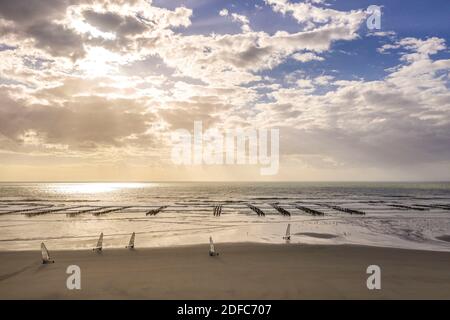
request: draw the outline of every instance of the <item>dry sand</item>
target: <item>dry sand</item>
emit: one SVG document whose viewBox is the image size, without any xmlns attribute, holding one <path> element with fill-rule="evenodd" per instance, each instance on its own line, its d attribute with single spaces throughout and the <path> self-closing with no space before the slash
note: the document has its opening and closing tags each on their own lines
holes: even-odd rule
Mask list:
<svg viewBox="0 0 450 320">
<path fill-rule="evenodd" d="M 450 299 L 450 253 L 356 246 L 269 245 L 257 244 L 217 244 L 216 248 L 221 254 L 217 257 L 208 257 L 208 245 L 182 247 L 128 250 L 106 249 L 100 254 L 90 251 L 68 251 L 50 252 L 57 263 L 46 265 L 40 264 L 40 252 L 0 252 L 0 299 L 198 299 L 345 299 L 437 298 Z M 373 264 L 380 265 L 382 290 L 368 290 L 366 286 L 366 267 Z M 81 290 L 67 290 L 66 285 L 66 268 L 73 264 L 81 267 Z"/>
</svg>

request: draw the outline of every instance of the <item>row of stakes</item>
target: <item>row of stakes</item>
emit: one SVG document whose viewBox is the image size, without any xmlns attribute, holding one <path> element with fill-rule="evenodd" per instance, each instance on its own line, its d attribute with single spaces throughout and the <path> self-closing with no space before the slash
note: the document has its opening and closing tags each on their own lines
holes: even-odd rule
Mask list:
<svg viewBox="0 0 450 320">
<path fill-rule="evenodd" d="M 54 263 L 55 261 L 51 259 L 50 254 L 43 241 L 41 244 L 42 262 L 44 264 Z M 92 250 L 96 252 L 101 252 L 103 248 L 103 233 L 101 233 L 96 246 Z M 218 256 L 219 254 L 215 249 L 215 245 L 211 236 L 210 239 L 209 256 Z M 130 250 L 134 249 L 135 245 L 135 232 L 133 232 L 129 241 L 129 243 L 125 248 Z M 288 241 L 291 239 L 290 232 L 290 224 L 288 224 L 285 236 L 282 236 L 284 240 Z"/>
</svg>

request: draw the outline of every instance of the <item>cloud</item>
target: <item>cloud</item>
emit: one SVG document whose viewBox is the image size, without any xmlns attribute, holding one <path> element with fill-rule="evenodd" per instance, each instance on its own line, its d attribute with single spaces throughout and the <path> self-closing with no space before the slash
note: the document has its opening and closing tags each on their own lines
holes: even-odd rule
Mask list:
<svg viewBox="0 0 450 320">
<path fill-rule="evenodd" d="M 72 149 L 81 149 L 87 146 L 95 149 L 102 146 L 121 146 L 121 139 L 134 135 L 144 134 L 149 124 L 154 118 L 142 105 L 142 101 L 136 101 L 132 99 L 109 99 L 101 97 L 79 97 L 63 103 L 62 106 L 30 104 L 23 100 L 13 98 L 6 90 L 2 90 L 1 97 L 3 102 L 0 108 L 0 131 L 3 136 L 19 144 L 26 142 L 25 138 L 34 137 L 35 141 L 55 145 L 66 145 Z"/>
<path fill-rule="evenodd" d="M 301 62 L 307 62 L 316 60 L 317 61 L 322 61 L 325 59 L 311 52 L 306 52 L 304 53 L 296 53 L 291 57 L 294 59 Z"/>
<path fill-rule="evenodd" d="M 65 11 L 69 5 L 76 1 L 56 1 L 52 0 L 48 1 L 41 1 L 33 0 L 29 1 L 21 0 L 16 1 L 0 1 L 0 17 L 9 22 L 2 28 L 1 33 L 16 35 L 19 45 L 22 38 L 30 38 L 34 39 L 36 48 L 42 49 L 56 56 L 65 56 L 75 59 L 84 56 L 83 42 L 82 38 L 72 30 L 63 24 L 53 22 L 64 17 Z"/>
<path fill-rule="evenodd" d="M 229 15 L 229 11 L 228 10 L 224 8 L 225 9 L 221 9 L 219 12 L 219 15 L 222 16 L 227 16 Z"/>
<path fill-rule="evenodd" d="M 249 19 L 245 16 L 240 14 L 234 13 L 232 13 L 231 16 L 233 20 L 241 24 L 242 25 L 241 28 L 243 32 L 250 32 L 251 30 L 251 29 L 249 25 L 250 24 Z"/>
<path fill-rule="evenodd" d="M 39 21 L 51 21 L 55 19 L 59 19 L 63 17 L 68 6 L 77 2 L 73 0 L 18 0 L 12 1 L 2 0 L 0 3 L 0 17 L 19 23 L 28 27 Z"/>
<path fill-rule="evenodd" d="M 449 78 L 441 76 L 442 72 L 450 70 L 450 60 L 444 59 L 433 61 L 430 56 L 446 49 L 444 39 L 432 38 L 424 40 L 413 38 L 400 39 L 396 45 L 407 50 L 401 57 L 401 64 L 391 70 L 385 79 L 376 81 L 344 81 L 328 76 L 321 76 L 314 79 L 301 79 L 296 82 L 295 86 L 278 90 L 270 93 L 275 102 L 258 106 L 262 112 L 257 116 L 263 119 L 274 119 L 272 125 L 283 126 L 285 152 L 302 157 L 312 154 L 324 158 L 333 159 L 336 165 L 347 167 L 358 166 L 403 166 L 420 165 L 426 163 L 441 163 L 449 160 L 450 152 L 447 146 L 450 136 L 450 105 Z M 313 94 L 315 85 L 329 85 L 335 87 L 324 94 Z"/>
<path fill-rule="evenodd" d="M 215 85 L 225 80 L 231 85 L 236 85 L 261 80 L 254 72 L 271 69 L 287 60 L 289 56 L 298 51 L 310 51 L 294 56 L 304 61 L 310 59 L 321 60 L 316 54 L 328 50 L 334 41 L 354 39 L 357 35 L 356 30 L 361 22 L 352 17 L 353 24 L 321 24 L 318 28 L 294 33 L 278 32 L 272 35 L 262 32 L 253 32 L 249 26 L 249 19 L 241 14 L 221 11 L 222 15 L 228 15 L 235 21 L 241 23 L 243 33 L 234 35 L 196 35 L 186 36 L 175 32 L 170 28 L 190 26 L 192 10 L 182 7 L 171 10 L 156 7 L 145 1 L 124 2 L 120 1 L 110 1 L 101 5 L 95 1 L 85 2 L 81 1 L 67 1 L 52 8 L 51 16 L 56 20 L 36 17 L 32 10 L 19 16 L 10 14 L 13 10 L 25 5 L 20 0 L 16 7 L 9 5 L 3 9 L 4 15 L 14 23 L 11 33 L 17 38 L 14 44 L 27 43 L 28 48 L 40 49 L 45 52 L 39 56 L 46 59 L 45 54 L 55 57 L 69 58 L 76 63 L 75 68 L 89 64 L 99 69 L 101 63 L 94 62 L 92 58 L 100 50 L 95 47 L 100 47 L 113 53 L 105 53 L 105 57 L 111 57 L 120 52 L 121 58 L 112 60 L 104 70 L 119 70 L 124 64 L 141 60 L 150 55 L 159 56 L 167 67 L 175 69 L 178 74 L 197 79 Z M 25 18 L 31 22 L 28 27 L 18 23 Z M 340 11 L 339 16 L 343 17 L 348 14 Z M 61 66 L 68 63 L 56 61 Z M 317 8 L 314 13 L 320 12 L 321 8 Z M 25 42 L 30 38 L 34 43 Z M 36 1 L 31 6 L 38 6 Z M 355 11 L 348 15 L 355 16 Z"/>
<path fill-rule="evenodd" d="M 181 7 L 165 9 L 143 0 L 76 0 L 0 1 L 0 152 L 22 156 L 69 154 L 77 158 L 93 155 L 106 162 L 126 154 L 131 159 L 150 159 L 163 162 L 168 146 L 166 139 L 171 130 L 178 128 L 191 129 L 194 121 L 202 120 L 205 128 L 264 127 L 277 127 L 281 129 L 281 143 L 283 155 L 312 167 L 343 168 L 366 167 L 382 169 L 393 166 L 424 165 L 448 162 L 450 96 L 449 89 L 450 60 L 443 57 L 448 49 L 445 40 L 437 37 L 400 39 L 392 32 L 377 32 L 362 38 L 359 33 L 366 14 L 363 10 L 333 10 L 320 0 L 297 2 L 282 0 L 265 0 L 267 4 L 280 19 L 289 15 L 289 28 L 280 27 L 270 31 L 263 28 L 257 31 L 250 28 L 250 21 L 255 16 L 232 9 L 213 10 L 214 19 L 224 21 L 217 14 L 241 25 L 241 30 L 234 34 L 201 32 L 196 27 L 196 9 Z M 368 81 L 350 72 L 344 74 L 330 71 L 336 67 L 329 58 L 336 54 L 335 42 L 358 40 L 382 42 L 378 51 L 399 59 L 397 65 L 386 70 L 386 76 Z M 320 67 L 310 72 L 308 62 Z"/>
<path fill-rule="evenodd" d="M 102 31 L 106 32 L 110 32 L 112 31 L 120 35 L 129 35 L 140 34 L 147 30 L 147 27 L 136 18 L 132 16 L 122 16 L 116 13 L 108 12 L 97 12 L 90 9 L 83 11 L 83 16 L 86 20 L 86 22 Z"/>
<path fill-rule="evenodd" d="M 274 11 L 284 14 L 290 13 L 298 22 L 304 26 L 305 30 L 311 30 L 323 25 L 334 26 L 332 27 L 342 26 L 346 26 L 350 28 L 353 28 L 360 25 L 361 21 L 365 16 L 365 14 L 362 10 L 342 11 L 317 6 L 317 4 L 322 4 L 323 1 L 311 1 L 296 3 L 292 3 L 286 0 L 264 0 L 267 4 L 271 5 Z"/>
<path fill-rule="evenodd" d="M 9 23 L 0 24 L 0 34 L 10 35 L 10 41 L 20 44 L 30 40 L 34 41 L 34 47 L 43 51 L 55 57 L 65 57 L 75 61 L 83 58 L 86 54 L 88 46 L 101 46 L 114 51 L 129 52 L 139 50 L 138 35 L 146 38 L 153 37 L 151 33 L 157 33 L 172 28 L 189 26 L 192 10 L 182 7 L 173 10 L 169 10 L 152 6 L 149 2 L 141 0 L 129 1 L 113 1 L 69 0 L 55 1 L 51 0 L 39 1 L 30 1 L 20 0 L 15 2 L 5 1 L 0 2 L 0 17 Z"/>
<path fill-rule="evenodd" d="M 290 55 L 297 51 L 306 50 L 314 52 L 323 52 L 329 49 L 333 42 L 339 40 L 351 40 L 357 38 L 356 29 L 350 29 L 345 26 L 338 27 L 322 27 L 315 30 L 295 33 L 277 32 L 273 35 L 262 32 L 249 32 L 233 35 L 217 35 L 205 36 L 201 35 L 187 36 L 173 35 L 169 41 L 159 40 L 155 42 L 154 49 L 163 60 L 170 66 L 176 68 L 185 75 L 211 83 L 223 82 L 224 78 L 235 84 L 240 84 L 258 80 L 252 73 L 273 68 L 285 61 Z"/>
<path fill-rule="evenodd" d="M 35 41 L 35 46 L 38 48 L 43 49 L 52 55 L 69 57 L 75 60 L 84 56 L 85 53 L 82 38 L 71 30 L 62 25 L 51 23 L 39 22 L 25 30 L 26 35 L 33 37 Z"/>
<path fill-rule="evenodd" d="M 392 31 L 378 31 L 374 32 L 371 32 L 367 34 L 367 36 L 372 37 L 387 37 L 392 38 L 397 35 L 396 32 Z"/>
<path fill-rule="evenodd" d="M 274 34 L 252 31 L 249 25 L 249 20 L 246 16 L 236 13 L 231 13 L 226 9 L 220 10 L 219 15 L 226 16 L 242 24 L 243 33 L 231 35 L 196 35 L 184 36 L 177 34 L 169 34 L 162 37 L 157 37 L 147 42 L 143 40 L 147 49 L 159 55 L 167 65 L 176 69 L 181 74 L 204 81 L 215 85 L 225 80 L 233 85 L 237 85 L 260 80 L 254 73 L 264 70 L 269 70 L 286 61 L 290 55 L 300 51 L 310 51 L 304 57 L 329 50 L 333 42 L 341 40 L 352 40 L 358 37 L 357 31 L 362 22 L 365 15 L 362 10 L 348 12 L 324 9 L 317 7 L 312 13 L 317 14 L 323 11 L 331 17 L 335 15 L 339 17 L 327 20 L 313 28 L 293 33 L 279 31 Z"/>
</svg>

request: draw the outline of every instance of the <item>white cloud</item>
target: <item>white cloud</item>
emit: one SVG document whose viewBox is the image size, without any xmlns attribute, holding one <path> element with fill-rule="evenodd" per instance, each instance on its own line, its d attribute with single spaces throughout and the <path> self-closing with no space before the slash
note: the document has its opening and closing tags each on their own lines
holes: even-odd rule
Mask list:
<svg viewBox="0 0 450 320">
<path fill-rule="evenodd" d="M 314 61 L 322 61 L 325 59 L 311 52 L 306 52 L 304 53 L 296 53 L 291 57 L 298 61 L 303 62 Z"/>
<path fill-rule="evenodd" d="M 314 79 L 314 82 L 319 85 L 326 85 L 330 83 L 334 78 L 334 76 L 324 75 L 323 76 L 319 76 Z"/>
<path fill-rule="evenodd" d="M 229 15 L 229 11 L 228 10 L 224 8 L 225 9 L 220 10 L 219 15 L 222 16 L 227 16 Z"/>
<path fill-rule="evenodd" d="M 249 20 L 246 16 L 235 13 L 232 13 L 231 16 L 234 22 L 235 21 L 241 23 L 241 28 L 243 32 L 250 32 L 251 30 L 250 26 L 249 25 Z"/>
<path fill-rule="evenodd" d="M 396 32 L 392 31 L 377 31 L 375 32 L 369 32 L 367 35 L 367 36 L 372 37 L 387 37 L 391 38 L 395 36 L 396 36 Z"/>
<path fill-rule="evenodd" d="M 298 22 L 304 25 L 305 30 L 311 30 L 325 24 L 336 27 L 339 26 L 346 26 L 352 29 L 360 25 L 361 21 L 366 15 L 362 10 L 354 10 L 347 12 L 316 6 L 315 4 L 321 4 L 323 1 L 315 1 L 292 3 L 287 0 L 265 0 L 266 3 L 272 6 L 274 11 L 284 14 L 290 13 Z"/>
<path fill-rule="evenodd" d="M 250 23 L 248 18 L 244 15 L 233 13 L 230 14 L 228 10 L 228 9 L 223 8 L 225 9 L 220 10 L 219 15 L 224 17 L 229 16 L 235 22 L 237 22 L 241 24 L 241 28 L 243 32 L 249 32 L 252 30 L 251 29 L 249 25 Z"/>
</svg>

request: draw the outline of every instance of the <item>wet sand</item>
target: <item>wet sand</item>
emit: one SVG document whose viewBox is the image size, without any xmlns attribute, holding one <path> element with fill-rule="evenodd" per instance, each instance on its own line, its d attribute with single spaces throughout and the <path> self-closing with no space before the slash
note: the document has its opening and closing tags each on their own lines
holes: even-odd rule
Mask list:
<svg viewBox="0 0 450 320">
<path fill-rule="evenodd" d="M 435 238 L 442 241 L 450 242 L 450 235 L 442 235 L 444 236 L 439 236 Z"/>
<path fill-rule="evenodd" d="M 301 235 L 315 238 L 324 239 L 330 239 L 337 238 L 338 236 L 333 234 L 321 233 L 304 232 L 302 233 L 296 233 L 296 235 Z"/>
<path fill-rule="evenodd" d="M 123 249 L 106 249 L 100 254 L 90 251 L 61 251 L 51 252 L 55 264 L 41 265 L 40 251 L 14 252 L 0 252 L 0 299 L 7 299 L 391 299 L 396 298 L 409 299 L 426 298 L 450 299 L 450 253 L 357 246 L 319 246 L 311 245 L 217 244 L 216 248 L 221 254 L 217 257 L 208 257 L 208 245 L 196 246 L 129 250 Z M 381 267 L 381 290 L 368 290 L 366 284 L 366 267 L 374 264 Z M 67 290 L 66 285 L 66 268 L 70 265 L 78 265 L 81 269 L 81 290 Z"/>
</svg>

